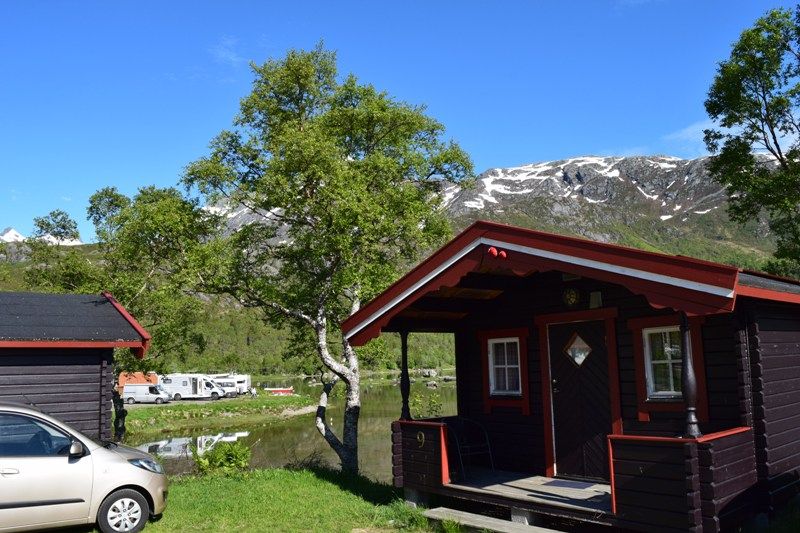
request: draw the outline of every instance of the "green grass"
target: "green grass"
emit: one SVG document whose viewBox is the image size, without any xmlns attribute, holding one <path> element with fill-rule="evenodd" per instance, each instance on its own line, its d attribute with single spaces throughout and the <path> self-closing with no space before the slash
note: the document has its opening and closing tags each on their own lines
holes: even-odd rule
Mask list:
<svg viewBox="0 0 800 533">
<path fill-rule="evenodd" d="M 170 487 L 168 507 L 160 521 L 149 524 L 145 530 L 149 533 L 183 531 L 316 531 L 347 532 L 357 529 L 377 530 L 386 529 L 428 530 L 428 523 L 419 510 L 407 507 L 400 499 L 400 492 L 392 487 L 358 476 L 348 476 L 329 469 L 314 468 L 297 470 L 283 469 L 258 470 L 236 477 L 185 477 L 174 480 Z"/>
<path fill-rule="evenodd" d="M 155 406 L 139 407 L 128 409 L 126 425 L 129 436 L 136 437 L 169 431 L 219 429 L 235 428 L 269 421 L 280 417 L 282 412 L 288 409 L 295 409 L 315 404 L 310 397 L 301 395 L 289 396 L 262 396 L 256 398 L 244 397 L 214 401 L 191 401 L 173 402 L 164 406 Z"/>
</svg>

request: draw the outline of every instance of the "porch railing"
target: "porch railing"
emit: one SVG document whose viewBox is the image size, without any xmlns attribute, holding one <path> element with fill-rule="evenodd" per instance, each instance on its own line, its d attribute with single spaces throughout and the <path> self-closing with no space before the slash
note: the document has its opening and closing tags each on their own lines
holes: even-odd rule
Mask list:
<svg viewBox="0 0 800 533">
<path fill-rule="evenodd" d="M 448 457 L 447 426 L 440 418 L 429 420 L 400 420 L 392 423 L 392 456 L 393 478 L 395 486 L 409 485 L 436 488 L 450 483 L 450 473 Z"/>
<path fill-rule="evenodd" d="M 611 478 L 612 512 L 619 521 L 632 529 L 649 530 L 654 527 L 660 529 L 720 531 L 726 517 L 740 506 L 746 506 L 747 491 L 756 481 L 752 428 L 740 427 L 695 438 L 686 438 L 628 435 L 608 435 L 608 441 Z"/>
</svg>

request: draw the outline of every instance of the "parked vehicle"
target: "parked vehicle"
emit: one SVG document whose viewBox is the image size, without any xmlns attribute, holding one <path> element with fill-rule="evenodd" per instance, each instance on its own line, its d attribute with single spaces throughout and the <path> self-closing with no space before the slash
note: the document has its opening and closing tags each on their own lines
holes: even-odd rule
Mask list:
<svg viewBox="0 0 800 533">
<path fill-rule="evenodd" d="M 153 403 L 160 404 L 169 402 L 171 397 L 164 389 L 157 385 L 147 384 L 126 384 L 123 389 L 122 397 L 128 404 L 139 403 Z"/>
<path fill-rule="evenodd" d="M 239 394 L 244 394 L 248 393 L 252 386 L 251 375 L 245 374 L 228 373 L 226 374 L 215 374 L 211 376 L 215 381 L 219 382 L 220 380 L 229 381 L 234 381 Z"/>
<path fill-rule="evenodd" d="M 105 533 L 126 531 L 135 533 L 142 530 L 149 519 L 161 514 L 165 509 L 168 483 L 162 467 L 153 456 L 138 450 L 110 442 L 97 443 L 69 426 L 33 408 L 14 403 L 0 403 L 0 468 L 2 489 L 0 493 L 0 532 L 39 530 L 53 527 L 95 524 Z"/>
<path fill-rule="evenodd" d="M 176 373 L 164 375 L 159 377 L 159 384 L 170 396 L 173 400 L 190 399 L 204 399 L 209 398 L 213 400 L 217 400 L 225 395 L 225 391 L 217 385 L 215 381 L 209 376 L 204 374 L 180 374 Z"/>
<path fill-rule="evenodd" d="M 219 378 L 215 378 L 215 383 L 225 392 L 224 397 L 236 398 L 239 394 L 238 388 L 236 386 L 236 382 L 232 380 L 228 380 Z"/>
</svg>

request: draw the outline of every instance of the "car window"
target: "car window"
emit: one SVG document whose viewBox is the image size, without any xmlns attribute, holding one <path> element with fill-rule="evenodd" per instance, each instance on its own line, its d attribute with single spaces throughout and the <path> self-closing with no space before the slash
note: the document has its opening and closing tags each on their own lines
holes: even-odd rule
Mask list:
<svg viewBox="0 0 800 533">
<path fill-rule="evenodd" d="M 159 393 L 158 387 L 152 386 L 150 387 L 149 388 L 149 392 L 152 394 L 158 395 Z"/>
<path fill-rule="evenodd" d="M 69 436 L 49 425 L 28 416 L 6 413 L 0 413 L 0 456 L 45 456 L 68 455 L 71 441 Z"/>
</svg>

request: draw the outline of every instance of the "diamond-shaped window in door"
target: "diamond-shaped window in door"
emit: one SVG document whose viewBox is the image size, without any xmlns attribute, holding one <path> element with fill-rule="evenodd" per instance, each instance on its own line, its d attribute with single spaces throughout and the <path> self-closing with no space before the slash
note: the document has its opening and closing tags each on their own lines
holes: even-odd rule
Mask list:
<svg viewBox="0 0 800 533">
<path fill-rule="evenodd" d="M 576 332 L 567 344 L 564 350 L 567 355 L 571 358 L 576 365 L 580 366 L 591 352 L 591 348 Z"/>
</svg>

